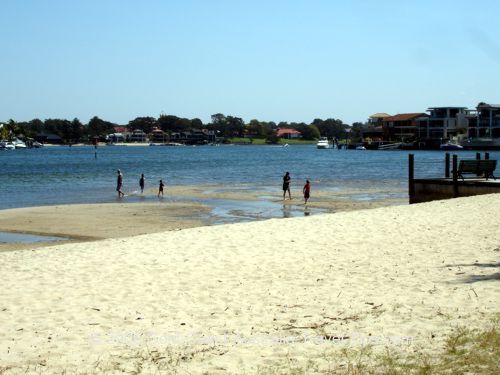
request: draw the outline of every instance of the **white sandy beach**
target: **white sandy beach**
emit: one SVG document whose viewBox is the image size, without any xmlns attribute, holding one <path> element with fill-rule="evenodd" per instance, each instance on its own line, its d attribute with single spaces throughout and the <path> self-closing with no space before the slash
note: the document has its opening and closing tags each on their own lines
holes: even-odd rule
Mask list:
<svg viewBox="0 0 500 375">
<path fill-rule="evenodd" d="M 464 198 L 407 206 L 397 206 L 307 217 L 205 227 L 41 248 L 0 253 L 0 373 L 50 373 L 153 372 L 159 369 L 165 373 L 255 373 L 283 363 L 299 366 L 316 360 L 320 370 L 332 367 L 327 354 L 347 346 L 359 347 L 369 342 L 378 350 L 388 346 L 404 351 L 420 349 L 431 351 L 441 348 L 445 335 L 458 326 L 481 327 L 499 310 L 500 282 L 498 270 L 500 254 L 500 198 L 499 194 Z M 320 338 L 342 338 L 342 342 L 320 342 Z M 276 341 L 283 336 L 294 342 L 283 344 Z"/>
</svg>

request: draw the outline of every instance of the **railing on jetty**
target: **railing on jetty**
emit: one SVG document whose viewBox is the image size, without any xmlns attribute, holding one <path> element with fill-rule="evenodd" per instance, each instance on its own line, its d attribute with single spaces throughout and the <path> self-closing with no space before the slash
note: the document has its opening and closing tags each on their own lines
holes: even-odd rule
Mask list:
<svg viewBox="0 0 500 375">
<path fill-rule="evenodd" d="M 483 177 L 478 175 L 474 178 L 459 180 L 458 157 L 455 153 L 450 160 L 450 154 L 446 152 L 444 166 L 444 178 L 415 178 L 415 158 L 414 154 L 409 154 L 408 163 L 408 180 L 409 204 L 460 197 L 496 193 L 500 193 L 500 180 L 489 179 L 487 180 Z M 476 152 L 476 160 L 481 160 L 481 154 Z M 489 160 L 489 153 L 485 153 L 484 160 Z"/>
</svg>

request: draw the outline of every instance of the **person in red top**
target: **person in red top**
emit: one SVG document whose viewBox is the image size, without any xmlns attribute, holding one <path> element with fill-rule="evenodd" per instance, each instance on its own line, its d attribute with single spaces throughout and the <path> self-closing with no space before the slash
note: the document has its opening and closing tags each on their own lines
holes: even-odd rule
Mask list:
<svg viewBox="0 0 500 375">
<path fill-rule="evenodd" d="M 306 180 L 306 183 L 303 188 L 303 192 L 305 203 L 306 205 L 310 195 L 310 181 L 308 180 Z"/>
</svg>

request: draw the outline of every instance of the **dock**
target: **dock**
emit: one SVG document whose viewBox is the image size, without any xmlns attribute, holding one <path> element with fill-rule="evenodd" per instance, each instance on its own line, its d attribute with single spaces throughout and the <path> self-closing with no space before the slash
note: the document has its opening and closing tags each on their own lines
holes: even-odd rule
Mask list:
<svg viewBox="0 0 500 375">
<path fill-rule="evenodd" d="M 458 173 L 458 156 L 453 154 L 451 160 L 448 152 L 445 156 L 444 174 L 443 178 L 414 178 L 414 154 L 409 154 L 408 165 L 409 199 L 409 204 L 427 202 L 437 200 L 447 199 L 485 194 L 500 193 L 500 180 L 496 174 L 497 180 L 491 177 L 487 179 L 481 176 L 474 176 L 463 179 L 459 178 Z M 489 160 L 489 154 L 485 153 L 484 160 Z M 475 159 L 481 160 L 481 156 L 478 152 Z M 452 163 L 450 167 L 450 159 Z"/>
</svg>

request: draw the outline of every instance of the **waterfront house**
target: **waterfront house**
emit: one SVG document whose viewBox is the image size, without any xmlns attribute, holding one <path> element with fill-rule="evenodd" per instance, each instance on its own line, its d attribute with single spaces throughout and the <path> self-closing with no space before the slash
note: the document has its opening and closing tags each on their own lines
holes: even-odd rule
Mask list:
<svg viewBox="0 0 500 375">
<path fill-rule="evenodd" d="M 467 116 L 469 112 L 466 107 L 431 107 L 426 111 L 430 113 L 426 122 L 419 122 L 418 135 L 421 140 L 426 140 L 433 141 L 453 138 L 459 134 L 464 134 L 467 132 L 468 122 Z"/>
<path fill-rule="evenodd" d="M 125 142 L 125 136 L 121 133 L 114 133 L 107 135 L 106 140 L 110 143 L 118 143 Z"/>
<path fill-rule="evenodd" d="M 481 102 L 476 108 L 476 116 L 477 120 L 474 126 L 469 127 L 469 137 L 474 138 L 479 137 L 483 137 L 500 138 L 500 104 L 489 104 Z"/>
<path fill-rule="evenodd" d="M 385 136 L 387 141 L 409 142 L 415 140 L 418 136 L 418 130 L 422 123 L 426 123 L 428 115 L 424 113 L 406 113 L 400 114 L 383 118 L 382 120 Z"/>
<path fill-rule="evenodd" d="M 171 141 L 180 143 L 191 144 L 203 144 L 212 143 L 216 142 L 216 138 L 215 131 L 206 129 L 192 129 L 191 131 L 177 132 L 171 133 L 170 138 Z"/>
<path fill-rule="evenodd" d="M 134 129 L 130 136 L 130 141 L 133 142 L 147 142 L 147 136 L 145 132 L 139 129 Z"/>
<path fill-rule="evenodd" d="M 164 143 L 168 142 L 169 138 L 168 134 L 156 127 L 155 126 L 149 135 L 149 140 L 154 143 Z"/>
<path fill-rule="evenodd" d="M 276 135 L 280 138 L 287 139 L 300 139 L 302 136 L 301 132 L 294 129 L 288 128 L 278 128 L 277 131 Z"/>
<path fill-rule="evenodd" d="M 55 134 L 51 133 L 38 133 L 35 137 L 35 141 L 36 141 L 43 144 L 61 144 L 64 142 L 63 141 L 61 137 Z"/>
<path fill-rule="evenodd" d="M 130 140 L 131 134 L 126 126 L 113 126 L 114 130 L 114 133 L 109 134 L 106 136 L 106 140 L 111 143 L 126 142 Z"/>
<path fill-rule="evenodd" d="M 387 138 L 384 130 L 383 121 L 386 118 L 391 117 L 391 115 L 384 113 L 377 113 L 368 117 L 368 121 L 365 126 L 362 127 L 361 132 L 361 136 L 363 141 L 367 141 L 380 142 Z"/>
<path fill-rule="evenodd" d="M 475 149 L 500 149 L 500 104 L 489 104 L 482 102 L 477 106 L 475 111 L 470 111 L 468 118 L 468 127 L 467 132 L 468 140 L 462 145 Z"/>
<path fill-rule="evenodd" d="M 391 115 L 386 113 L 377 113 L 370 116 L 369 116 L 367 125 L 370 127 L 375 127 L 382 126 L 383 124 L 383 120 L 386 118 L 391 117 Z"/>
</svg>

